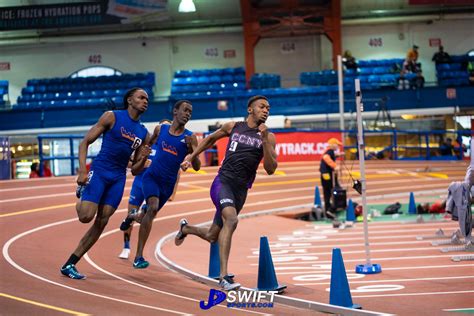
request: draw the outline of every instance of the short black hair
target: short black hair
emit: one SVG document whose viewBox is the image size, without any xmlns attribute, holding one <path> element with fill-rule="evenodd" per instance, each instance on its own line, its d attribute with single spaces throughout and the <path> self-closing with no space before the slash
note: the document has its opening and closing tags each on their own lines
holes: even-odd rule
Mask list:
<svg viewBox="0 0 474 316">
<path fill-rule="evenodd" d="M 170 123 L 171 125 L 172 120 L 164 118 L 163 120 L 162 118 L 159 122 L 160 125 L 164 123 Z"/>
<path fill-rule="evenodd" d="M 250 107 L 254 101 L 262 99 L 268 101 L 268 98 L 262 95 L 257 95 L 252 97 L 248 100 L 247 107 Z"/>
<path fill-rule="evenodd" d="M 128 109 L 128 98 L 132 96 L 136 91 L 141 90 L 146 91 L 142 88 L 138 87 L 134 87 L 127 91 L 123 98 L 123 103 L 124 109 Z"/>
<path fill-rule="evenodd" d="M 179 100 L 174 104 L 173 108 L 178 110 L 183 103 L 187 103 L 191 105 L 193 104 L 190 101 L 186 100 Z"/>
</svg>

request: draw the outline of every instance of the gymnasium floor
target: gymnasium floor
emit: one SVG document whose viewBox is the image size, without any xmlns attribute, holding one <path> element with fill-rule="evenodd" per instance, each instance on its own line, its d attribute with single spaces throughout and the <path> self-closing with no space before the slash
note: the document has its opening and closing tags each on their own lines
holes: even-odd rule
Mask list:
<svg viewBox="0 0 474 316">
<path fill-rule="evenodd" d="M 111 219 L 101 239 L 77 265 L 80 272 L 87 275 L 87 279 L 80 281 L 68 279 L 59 273 L 59 268 L 74 249 L 89 225 L 79 224 L 75 210 L 75 177 L 5 181 L 0 182 L 0 212 L 2 249 L 0 302 L 2 315 L 61 315 L 65 314 L 84 315 L 166 315 L 170 314 L 225 315 L 269 314 L 282 315 L 315 315 L 314 311 L 277 304 L 271 309 L 229 309 L 220 305 L 205 311 L 200 309 L 199 300 L 208 301 L 210 286 L 194 281 L 164 266 L 162 256 L 173 263 L 196 273 L 207 275 L 210 245 L 192 236 L 188 237 L 180 248 L 163 239 L 178 229 L 178 220 L 183 217 L 196 224 L 211 221 L 214 211 L 207 192 L 217 169 L 209 166 L 200 174 L 187 173 L 182 175 L 176 200 L 168 203 L 157 217 L 145 250 L 145 257 L 152 262 L 147 270 L 134 270 L 130 261 L 117 258 L 122 246 L 122 233 L 117 229 L 125 214 L 132 177 L 128 179 L 123 201 L 116 213 Z M 325 303 L 329 303 L 331 252 L 334 247 L 341 248 L 354 303 L 361 305 L 365 310 L 403 315 L 442 315 L 454 310 L 472 313 L 474 306 L 474 265 L 472 261 L 453 262 L 450 257 L 464 253 L 442 253 L 439 246 L 431 246 L 431 240 L 416 240 L 417 236 L 432 235 L 441 227 L 448 235 L 456 230 L 457 222 L 443 221 L 439 215 L 434 223 L 425 215 L 425 223 L 414 223 L 415 217 L 407 220 L 376 221 L 368 224 L 372 262 L 382 264 L 383 273 L 375 275 L 360 275 L 353 273 L 355 265 L 365 262 L 362 223 L 343 230 L 335 230 L 328 224 L 295 220 L 284 216 L 285 212 L 272 212 L 287 207 L 292 214 L 308 210 L 314 199 L 314 185 L 320 182 L 316 162 L 280 163 L 276 176 L 267 176 L 260 170 L 254 188 L 250 190 L 243 214 L 268 210 L 266 214 L 241 219 L 233 239 L 229 269 L 244 287 L 257 287 L 259 236 L 268 236 L 278 281 L 289 286 L 283 296 Z M 413 162 L 369 161 L 366 165 L 369 204 L 408 203 L 409 192 L 414 192 L 417 204 L 424 201 L 431 202 L 445 195 L 449 182 L 463 179 L 467 162 Z M 132 256 L 136 245 L 138 228 L 132 234 Z M 348 194 L 358 202 L 357 193 L 350 189 Z M 357 171 L 357 163 L 348 162 L 347 166 Z M 155 247 L 161 240 L 162 248 Z"/>
</svg>

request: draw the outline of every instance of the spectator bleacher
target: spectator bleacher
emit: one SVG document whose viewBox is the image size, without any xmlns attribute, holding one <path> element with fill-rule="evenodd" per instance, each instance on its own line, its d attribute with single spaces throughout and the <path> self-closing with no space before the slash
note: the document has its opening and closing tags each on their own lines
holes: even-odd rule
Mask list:
<svg viewBox="0 0 474 316">
<path fill-rule="evenodd" d="M 462 55 L 452 55 L 450 63 L 442 63 L 437 65 L 436 68 L 438 83 L 441 86 L 460 86 L 469 85 L 469 73 L 467 69 L 467 65 L 470 60 L 474 60 L 474 56 Z"/>
<path fill-rule="evenodd" d="M 344 70 L 344 90 L 349 90 L 353 89 L 354 81 L 355 78 L 359 78 L 363 89 L 370 90 L 375 90 L 384 87 L 396 87 L 399 77 L 399 73 L 403 63 L 403 59 L 395 58 L 397 59 L 367 60 L 362 60 L 358 61 L 358 68 Z M 337 85 L 337 72 L 333 70 L 326 70 L 319 72 L 303 72 L 300 76 L 300 81 L 302 85 L 311 86 L 333 86 Z"/>
<path fill-rule="evenodd" d="M 207 69 L 183 70 L 176 71 L 172 82 L 171 97 L 177 99 L 182 98 L 186 98 L 190 99 L 195 98 L 204 98 L 221 95 L 222 96 L 231 96 L 237 91 L 242 91 L 246 89 L 245 75 L 245 71 L 243 67 L 239 67 L 237 68 Z"/>
<path fill-rule="evenodd" d="M 28 80 L 27 86 L 22 89 L 21 96 L 18 97 L 16 108 L 50 108 L 76 106 L 81 107 L 94 107 L 106 105 L 114 103 L 119 106 L 121 105 L 123 96 L 129 88 L 140 87 L 145 89 L 149 95 L 150 99 L 153 99 L 153 89 L 155 82 L 155 74 L 152 72 L 146 73 L 128 74 L 108 76 L 65 78 L 33 79 Z"/>
<path fill-rule="evenodd" d="M 250 81 L 250 85 L 252 89 L 259 89 L 276 88 L 280 88 L 281 86 L 281 79 L 280 75 L 275 74 L 257 73 L 252 76 Z"/>
</svg>

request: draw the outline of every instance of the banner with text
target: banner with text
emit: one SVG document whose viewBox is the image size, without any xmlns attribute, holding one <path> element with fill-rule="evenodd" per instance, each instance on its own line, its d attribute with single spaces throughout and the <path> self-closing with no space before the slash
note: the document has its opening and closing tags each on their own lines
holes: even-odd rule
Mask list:
<svg viewBox="0 0 474 316">
<path fill-rule="evenodd" d="M 327 142 L 330 138 L 335 138 L 341 141 L 341 132 L 275 132 L 276 140 L 276 152 L 278 156 L 278 162 L 299 161 L 316 161 L 320 160 L 328 145 Z M 218 156 L 219 162 L 223 161 L 225 154 L 228 138 L 224 138 L 217 142 Z"/>
<path fill-rule="evenodd" d="M 0 8 L 0 31 L 12 30 L 29 29 L 60 28 L 112 24 L 162 20 L 170 18 L 167 9 L 167 0 L 112 0 L 106 1 L 99 0 L 95 1 L 68 3 L 4 7 Z"/>
</svg>

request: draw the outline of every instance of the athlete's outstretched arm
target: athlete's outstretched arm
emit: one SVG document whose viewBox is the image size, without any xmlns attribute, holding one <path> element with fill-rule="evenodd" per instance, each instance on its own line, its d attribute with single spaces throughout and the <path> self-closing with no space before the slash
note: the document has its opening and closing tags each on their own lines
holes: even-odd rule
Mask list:
<svg viewBox="0 0 474 316">
<path fill-rule="evenodd" d="M 259 127 L 262 137 L 264 157 L 263 160 L 264 168 L 269 175 L 274 173 L 278 165 L 277 160 L 277 156 L 275 148 L 276 144 L 276 139 L 274 134 L 269 132 L 265 124 L 260 124 Z"/>
<path fill-rule="evenodd" d="M 187 156 L 181 165 L 182 170 L 185 171 L 190 167 L 192 161 L 198 157 L 200 153 L 207 149 L 212 147 L 216 141 L 222 138 L 227 137 L 231 134 L 230 133 L 235 125 L 235 122 L 231 121 L 224 124 L 217 130 L 202 140 L 192 154 Z"/>
<path fill-rule="evenodd" d="M 192 154 L 197 149 L 198 145 L 198 143 L 197 138 L 195 134 L 191 134 L 189 142 L 190 140 L 191 149 L 190 153 Z M 196 171 L 200 170 L 201 164 L 201 162 L 198 155 L 196 158 L 191 161 L 193 169 Z"/>
<path fill-rule="evenodd" d="M 84 137 L 79 146 L 79 166 L 78 175 L 76 180 L 78 184 L 82 185 L 86 184 L 87 180 L 87 173 L 86 162 L 88 147 L 102 134 L 113 127 L 115 123 L 115 116 L 112 111 L 107 111 L 100 117 L 97 123 L 93 126 L 91 128 Z"/>
</svg>

